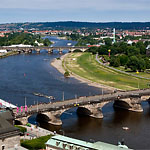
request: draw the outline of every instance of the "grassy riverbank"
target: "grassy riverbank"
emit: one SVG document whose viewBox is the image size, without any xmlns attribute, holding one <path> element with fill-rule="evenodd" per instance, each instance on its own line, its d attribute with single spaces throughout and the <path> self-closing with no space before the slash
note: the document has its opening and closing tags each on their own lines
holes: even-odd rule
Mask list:
<svg viewBox="0 0 150 150">
<path fill-rule="evenodd" d="M 10 51 L 10 52 L 5 53 L 1 55 L 0 54 L 0 58 L 4 58 L 9 56 L 16 55 L 19 53 L 17 52 Z"/>
<path fill-rule="evenodd" d="M 95 59 L 95 55 L 91 55 L 90 53 L 71 53 L 66 57 L 64 62 L 65 66 L 69 71 L 82 77 L 97 83 L 124 90 L 130 90 L 137 89 L 139 85 L 139 88 L 146 88 L 148 87 L 147 84 L 150 83 L 150 80 L 141 79 L 123 74 L 120 73 L 104 67 L 99 64 L 98 63 Z"/>
</svg>

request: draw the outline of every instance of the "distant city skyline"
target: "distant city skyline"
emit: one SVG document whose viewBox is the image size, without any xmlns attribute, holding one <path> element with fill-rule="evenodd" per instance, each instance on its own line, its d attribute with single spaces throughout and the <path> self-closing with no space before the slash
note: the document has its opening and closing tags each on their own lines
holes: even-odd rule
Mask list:
<svg viewBox="0 0 150 150">
<path fill-rule="evenodd" d="M 98 22 L 150 22 L 149 13 L 150 15 L 150 1 L 148 0 L 128 0 L 124 1 L 120 0 L 79 0 L 74 1 L 66 0 L 25 0 L 27 1 L 19 0 L 6 0 L 1 2 L 0 7 L 0 23 L 31 22 L 42 22 L 65 21 L 75 21 Z"/>
</svg>

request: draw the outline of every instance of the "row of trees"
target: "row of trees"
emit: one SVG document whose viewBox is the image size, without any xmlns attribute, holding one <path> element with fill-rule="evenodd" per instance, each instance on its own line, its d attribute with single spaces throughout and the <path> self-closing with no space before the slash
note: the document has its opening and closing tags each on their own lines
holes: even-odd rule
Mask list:
<svg viewBox="0 0 150 150">
<path fill-rule="evenodd" d="M 146 48 L 149 43 L 148 42 L 142 43 L 144 42 L 139 42 L 135 44 L 131 45 L 126 44 L 128 43 L 123 42 L 119 42 L 112 45 L 110 41 L 110 40 L 105 41 L 106 45 L 98 47 L 92 47 L 88 50 L 94 54 L 98 53 L 100 55 L 108 55 L 109 51 L 108 53 L 109 48 L 111 50 L 110 54 L 111 54 L 110 58 L 109 58 L 105 61 L 109 61 L 111 66 L 117 67 L 122 66 L 124 66 L 126 70 L 128 68 L 129 68 L 133 71 L 143 71 L 146 69 L 150 69 L 150 59 L 147 55 L 146 57 Z"/>
<path fill-rule="evenodd" d="M 91 45 L 95 45 L 99 43 L 100 41 L 99 40 L 95 40 L 94 37 L 96 37 L 92 35 L 86 36 L 82 36 L 76 33 L 74 34 L 68 35 L 70 34 L 67 35 L 68 39 L 79 42 L 75 45 L 78 46 L 86 46 L 87 44 Z"/>
<path fill-rule="evenodd" d="M 0 37 L 0 46 L 8 46 L 16 44 L 22 44 L 27 45 L 38 46 L 38 44 L 34 42 L 37 41 L 39 43 L 43 43 L 45 47 L 46 46 L 48 46 L 52 43 L 47 39 L 42 39 L 40 35 L 35 35 L 27 33 L 20 32 L 22 33 L 17 32 L 15 33 L 11 33 L 7 34 L 6 33 L 4 37 Z"/>
<path fill-rule="evenodd" d="M 129 57 L 126 55 L 122 55 L 120 56 L 112 56 L 110 59 L 110 66 L 118 67 L 121 66 L 125 66 L 125 69 L 130 68 L 133 72 L 134 70 L 134 72 L 138 70 L 139 71 L 145 71 L 145 69 L 150 69 L 150 59 L 146 57 L 146 58 L 139 57 L 135 56 L 131 56 Z"/>
</svg>

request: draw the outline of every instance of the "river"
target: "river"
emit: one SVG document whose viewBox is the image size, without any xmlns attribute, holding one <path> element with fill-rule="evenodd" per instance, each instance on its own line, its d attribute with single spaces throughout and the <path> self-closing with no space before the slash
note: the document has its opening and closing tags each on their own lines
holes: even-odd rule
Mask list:
<svg viewBox="0 0 150 150">
<path fill-rule="evenodd" d="M 8 57 L 0 60 L 0 98 L 19 106 L 24 105 L 25 97 L 28 105 L 43 102 L 47 102 L 50 100 L 43 97 L 34 96 L 34 92 L 43 94 L 47 95 L 51 95 L 55 97 L 57 101 L 63 99 L 63 92 L 65 99 L 70 99 L 75 97 L 75 95 L 80 96 L 85 96 L 92 95 L 101 94 L 101 89 L 94 87 L 88 85 L 77 80 L 73 78 L 66 78 L 53 67 L 49 64 L 53 59 L 61 56 L 55 50 L 54 54 L 49 54 L 43 49 L 40 54 L 33 53 L 31 54 L 22 54 Z M 138 149 L 150 149 L 150 141 L 149 143 L 150 135 L 150 110 L 149 106 L 147 102 L 143 102 L 141 106 L 145 109 L 143 113 L 136 113 L 118 109 L 114 109 L 112 103 L 106 105 L 102 110 L 104 115 L 104 119 L 95 119 L 90 117 L 82 116 L 78 116 L 76 113 L 76 107 L 62 114 L 61 118 L 63 123 L 62 127 L 53 126 L 49 124 L 43 123 L 40 122 L 40 126 L 48 129 L 53 131 L 55 130 L 60 134 L 64 133 L 67 137 L 68 136 L 88 141 L 101 141 L 110 143 L 115 144 L 123 139 L 124 139 L 126 145 L 131 148 Z M 47 37 L 51 40 L 55 42 L 54 46 L 65 46 L 69 43 L 75 44 L 76 42 L 65 40 L 61 40 L 54 37 Z M 29 122 L 35 123 L 35 119 L 34 116 L 29 119 Z M 129 127 L 129 130 L 124 130 L 121 128 L 125 126 Z"/>
</svg>

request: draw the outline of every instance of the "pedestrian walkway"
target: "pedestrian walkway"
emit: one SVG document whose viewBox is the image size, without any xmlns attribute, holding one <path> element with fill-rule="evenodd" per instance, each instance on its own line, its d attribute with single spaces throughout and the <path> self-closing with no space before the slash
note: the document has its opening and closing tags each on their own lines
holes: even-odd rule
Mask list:
<svg viewBox="0 0 150 150">
<path fill-rule="evenodd" d="M 23 137 L 20 138 L 25 139 L 30 139 L 28 140 L 33 139 L 43 136 L 52 135 L 54 135 L 54 133 L 53 132 L 42 128 L 35 125 L 31 124 L 31 127 L 22 125 L 20 126 L 27 128 L 27 131 Z"/>
<path fill-rule="evenodd" d="M 0 107 L 5 108 L 7 107 L 12 108 L 16 108 L 18 107 L 14 105 L 1 99 L 0 100 Z"/>
</svg>

